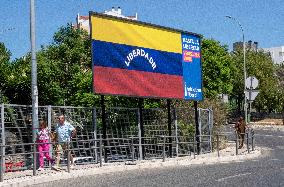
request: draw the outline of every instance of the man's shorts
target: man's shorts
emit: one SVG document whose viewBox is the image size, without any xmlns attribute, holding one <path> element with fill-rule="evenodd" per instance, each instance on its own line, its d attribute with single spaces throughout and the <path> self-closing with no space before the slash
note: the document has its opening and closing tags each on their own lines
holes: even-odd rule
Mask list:
<svg viewBox="0 0 284 187">
<path fill-rule="evenodd" d="M 68 144 L 66 143 L 60 143 L 56 145 L 56 152 L 62 155 L 64 154 L 64 156 L 67 156 L 68 151 L 67 153 Z M 73 144 L 70 143 L 69 149 L 73 149 L 71 148 L 72 146 L 71 145 Z M 71 153 L 72 155 L 72 150 Z"/>
</svg>

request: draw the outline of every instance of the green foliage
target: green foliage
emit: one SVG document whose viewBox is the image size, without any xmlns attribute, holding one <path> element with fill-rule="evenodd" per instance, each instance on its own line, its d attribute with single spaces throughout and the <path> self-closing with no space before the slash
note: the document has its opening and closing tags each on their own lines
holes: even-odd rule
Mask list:
<svg viewBox="0 0 284 187">
<path fill-rule="evenodd" d="M 5 94 L 7 87 L 7 81 L 5 81 L 9 78 L 10 74 L 10 66 L 9 62 L 11 54 L 9 50 L 7 49 L 3 43 L 0 43 L 0 97 L 1 103 L 6 103 L 7 101 L 7 96 L 6 98 Z"/>
<path fill-rule="evenodd" d="M 279 65 L 275 65 L 276 71 L 276 75 L 278 82 L 277 97 L 278 95 L 277 99 L 278 99 L 277 111 L 282 111 L 283 115 L 284 113 L 284 65 L 283 63 Z M 284 119 L 283 121 L 284 124 Z M 284 118 L 284 114 L 283 117 Z"/>
<path fill-rule="evenodd" d="M 257 88 L 260 92 L 256 98 L 253 104 L 258 111 L 265 111 L 270 112 L 277 108 L 278 102 L 278 92 L 279 86 L 277 78 L 275 75 L 276 70 L 271 58 L 268 54 L 260 50 L 258 51 L 250 50 L 246 50 L 246 65 L 247 77 L 251 76 L 255 76 L 259 81 L 259 87 Z M 242 101 L 244 98 L 244 93 L 243 95 L 244 89 L 243 57 L 243 53 L 240 49 L 239 51 L 235 51 L 232 55 L 233 58 L 236 63 L 237 68 L 235 74 L 236 74 L 234 82 L 234 91 L 232 95 L 233 98 L 237 98 L 237 100 Z"/>
<path fill-rule="evenodd" d="M 180 133 L 180 135 L 183 136 L 194 137 L 195 131 L 195 125 L 191 123 L 189 124 L 182 122 L 184 121 L 180 121 L 178 122 L 178 126 Z"/>
<path fill-rule="evenodd" d="M 10 69 L 9 71 L 9 75 L 7 78 L 7 84 L 5 93 L 6 95 L 9 99 L 11 103 L 24 104 L 31 104 L 31 85 L 31 69 L 30 62 L 31 61 L 26 58 L 21 58 L 15 60 L 9 64 Z"/>
<path fill-rule="evenodd" d="M 228 48 L 225 46 L 221 46 L 219 42 L 212 39 L 204 39 L 202 43 L 202 56 L 203 82 L 205 97 L 212 98 L 216 98 L 219 93 L 228 94 L 232 92 L 233 88 L 233 84 L 234 72 L 236 68 L 235 65 L 228 52 Z"/>
<path fill-rule="evenodd" d="M 38 68 L 39 101 L 41 105 L 46 105 L 50 104 L 55 105 L 66 105 L 89 106 L 93 106 L 95 97 L 92 93 L 92 74 L 91 65 L 90 42 L 88 38 L 88 34 L 82 30 L 74 29 L 70 23 L 65 27 L 60 28 L 58 32 L 55 33 L 53 44 L 42 48 L 37 54 Z"/>
<path fill-rule="evenodd" d="M 212 110 L 213 111 L 214 121 L 214 126 L 216 126 L 220 127 L 220 126 L 225 124 L 229 114 L 229 109 L 228 105 L 223 102 L 218 98 L 212 99 L 206 98 L 202 101 L 198 102 L 198 108 L 208 108 Z M 186 101 L 182 100 L 174 100 L 173 105 L 174 107 L 179 108 L 184 108 L 193 109 L 193 102 Z M 180 119 L 184 118 L 183 122 L 184 121 L 186 121 L 185 119 L 189 117 L 185 115 L 186 116 L 179 116 Z M 195 119 L 190 119 L 191 121 Z"/>
</svg>

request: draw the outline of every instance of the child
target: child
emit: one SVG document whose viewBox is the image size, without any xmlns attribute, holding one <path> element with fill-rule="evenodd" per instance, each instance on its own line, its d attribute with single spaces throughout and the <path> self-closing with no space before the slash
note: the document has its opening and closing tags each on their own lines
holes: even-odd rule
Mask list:
<svg viewBox="0 0 284 187">
<path fill-rule="evenodd" d="M 47 127 L 47 125 L 45 121 L 40 121 L 40 127 L 38 132 L 37 133 L 37 143 L 39 143 L 38 146 L 39 155 L 39 159 L 40 167 L 37 169 L 40 171 L 44 170 L 44 161 L 43 157 L 45 156 L 48 161 L 52 164 L 54 163 L 54 160 L 50 158 L 49 153 L 49 147 L 50 147 L 49 143 L 49 139 L 51 136 L 51 134 Z"/>
</svg>

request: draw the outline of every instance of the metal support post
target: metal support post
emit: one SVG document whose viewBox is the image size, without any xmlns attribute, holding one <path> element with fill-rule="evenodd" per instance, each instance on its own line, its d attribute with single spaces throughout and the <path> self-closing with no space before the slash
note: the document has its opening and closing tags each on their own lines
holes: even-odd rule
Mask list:
<svg viewBox="0 0 284 187">
<path fill-rule="evenodd" d="M 170 159 L 172 156 L 172 130 L 171 126 L 172 122 L 171 111 L 171 103 L 170 99 L 167 99 L 167 105 L 168 121 L 168 137 L 169 135 L 168 143 L 169 141 L 168 150 L 169 150 L 168 152 Z"/>
<path fill-rule="evenodd" d="M 103 132 L 103 136 L 104 150 L 105 148 L 104 153 L 104 162 L 107 163 L 107 147 L 106 149 L 107 143 L 107 129 L 106 118 L 105 103 L 105 99 L 104 95 L 101 95 L 101 99 L 102 115 L 102 124 Z"/>
<path fill-rule="evenodd" d="M 98 145 L 97 140 L 97 120 L 96 122 L 97 116 L 96 109 L 94 106 L 93 111 L 93 124 L 94 132 L 93 130 L 94 143 L 94 147 L 95 147 L 94 151 L 96 163 L 98 163 L 98 156 L 97 143 Z"/>
<path fill-rule="evenodd" d="M 235 133 L 236 137 L 236 155 L 238 155 L 238 145 L 239 141 L 238 143 L 239 139 L 238 141 L 238 136 L 237 132 Z"/>
<path fill-rule="evenodd" d="M 246 93 L 246 86 L 245 82 L 247 77 L 246 70 L 246 50 L 245 39 L 244 30 L 240 22 L 235 18 L 231 16 L 225 16 L 225 17 L 230 19 L 236 22 L 239 26 L 241 30 L 242 34 L 243 51 L 243 64 L 244 62 L 243 66 L 244 80 L 244 104 L 245 120 L 245 121 L 246 126 L 248 122 L 247 117 L 247 101 L 245 93 Z"/>
<path fill-rule="evenodd" d="M 1 157 L 0 164 L 1 162 L 0 175 L 0 182 L 3 182 L 4 178 L 5 167 L 4 154 L 3 149 L 3 145 L 2 144 L 0 145 L 1 151 Z"/>
<path fill-rule="evenodd" d="M 134 162 L 134 141 L 132 136 L 131 139 L 131 150 L 132 158 L 132 162 Z"/>
<path fill-rule="evenodd" d="M 70 150 L 70 143 L 68 140 L 67 145 L 67 172 L 70 173 L 70 155 L 71 157 Z"/>
<path fill-rule="evenodd" d="M 176 146 L 176 154 L 178 158 L 179 152 L 179 145 L 178 130 L 177 115 L 176 108 L 174 108 L 174 117 L 175 131 Z"/>
<path fill-rule="evenodd" d="M 166 138 L 167 137 L 163 136 L 163 162 L 165 162 L 165 152 L 166 142 Z"/>
<path fill-rule="evenodd" d="M 1 146 L 1 164 L 0 173 L 1 171 L 0 176 L 0 180 L 2 183 L 4 179 L 5 167 L 5 143 L 6 145 L 5 138 L 5 127 L 4 122 L 5 124 L 4 115 L 4 104 L 2 104 L 1 107 L 1 139 L 2 137 Z"/>
<path fill-rule="evenodd" d="M 250 133 L 246 132 L 246 136 L 247 148 L 248 153 L 250 153 L 249 144 L 249 134 Z"/>
<path fill-rule="evenodd" d="M 35 145 L 36 137 L 36 132 L 38 128 L 38 97 L 37 78 L 37 68 L 36 55 L 35 48 L 36 50 L 35 39 L 36 39 L 35 32 L 35 2 L 34 0 L 30 0 L 30 31 L 31 51 L 31 80 L 31 86 L 32 106 L 32 122 L 34 149 L 34 160 L 33 175 L 36 175 L 36 167 L 37 163 L 36 152 L 36 143 Z"/>
<path fill-rule="evenodd" d="M 251 131 L 251 135 L 252 147 L 252 151 L 254 151 L 254 132 L 252 128 Z"/>
<path fill-rule="evenodd" d="M 140 118 L 141 120 L 140 115 L 140 111 L 138 108 L 137 113 L 137 117 L 138 133 L 138 138 L 139 146 L 138 144 L 139 154 L 138 159 L 141 160 L 143 159 L 142 142 L 142 136 L 141 127 L 140 122 L 141 124 Z"/>
<path fill-rule="evenodd" d="M 194 158 L 195 160 L 195 156 L 196 150 L 195 148 L 196 144 L 196 140 L 197 139 L 193 138 L 193 142 L 194 140 L 193 145 L 193 152 Z"/>
<path fill-rule="evenodd" d="M 219 134 L 217 134 L 217 153 L 218 157 L 220 157 L 219 150 L 220 150 L 219 147 Z"/>
<path fill-rule="evenodd" d="M 200 137 L 199 122 L 199 112 L 198 108 L 197 104 L 198 105 L 197 101 L 194 101 L 195 118 L 195 136 L 197 148 L 197 154 L 200 154 Z"/>
<path fill-rule="evenodd" d="M 102 161 L 103 153 L 102 155 L 103 149 L 102 136 L 103 135 L 100 135 L 100 139 L 99 142 L 100 140 L 99 144 L 100 146 L 99 147 L 100 161 L 100 167 L 102 167 Z"/>
<path fill-rule="evenodd" d="M 37 168 L 37 154 L 36 149 L 37 151 L 37 145 L 35 141 L 33 143 L 33 176 L 37 175 L 37 170 L 36 172 Z"/>
</svg>

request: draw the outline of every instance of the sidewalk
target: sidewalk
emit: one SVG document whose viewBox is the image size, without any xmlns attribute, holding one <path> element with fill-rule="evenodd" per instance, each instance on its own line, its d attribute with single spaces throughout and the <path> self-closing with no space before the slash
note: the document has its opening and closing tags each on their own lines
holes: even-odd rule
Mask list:
<svg viewBox="0 0 284 187">
<path fill-rule="evenodd" d="M 255 159 L 261 155 L 261 148 L 256 147 L 254 151 L 247 152 L 246 145 L 241 149 L 239 149 L 239 153 L 237 156 L 236 153 L 235 144 L 230 144 L 227 148 L 220 151 L 220 157 L 217 156 L 217 152 L 209 153 L 208 154 L 196 155 L 196 157 L 190 156 L 175 158 L 166 158 L 166 162 L 162 162 L 162 159 L 147 160 L 137 161 L 134 163 L 129 162 L 109 163 L 103 163 L 103 167 L 99 167 L 99 164 L 85 165 L 76 165 L 74 169 L 73 168 L 69 174 L 66 170 L 56 171 L 49 169 L 42 171 L 38 172 L 38 176 L 32 176 L 33 172 L 32 170 L 28 170 L 20 172 L 10 172 L 4 174 L 4 182 L 0 183 L 0 186 L 18 187 L 32 185 L 49 182 L 57 180 L 61 180 L 86 176 L 108 173 L 128 171 L 134 170 L 145 169 L 181 166 L 200 165 L 220 163 L 237 162 L 244 161 L 250 159 Z"/>
</svg>

